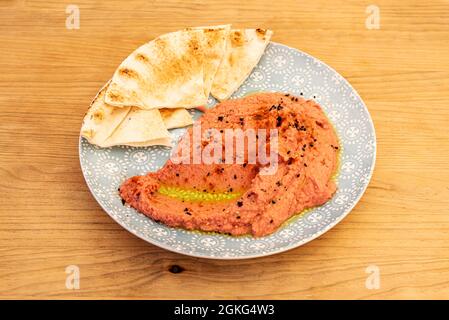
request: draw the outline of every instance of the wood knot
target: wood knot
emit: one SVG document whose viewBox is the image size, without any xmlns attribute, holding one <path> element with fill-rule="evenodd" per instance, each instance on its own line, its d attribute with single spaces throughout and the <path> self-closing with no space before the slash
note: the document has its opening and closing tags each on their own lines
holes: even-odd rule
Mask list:
<svg viewBox="0 0 449 320">
<path fill-rule="evenodd" d="M 185 269 L 182 267 L 178 265 L 174 265 L 170 266 L 168 270 L 170 270 L 168 271 L 174 274 L 177 274 L 183 272 Z"/>
</svg>

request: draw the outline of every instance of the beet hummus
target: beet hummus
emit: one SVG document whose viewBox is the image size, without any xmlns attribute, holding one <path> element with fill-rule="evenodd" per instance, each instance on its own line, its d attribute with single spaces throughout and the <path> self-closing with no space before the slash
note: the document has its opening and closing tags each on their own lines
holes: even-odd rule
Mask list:
<svg viewBox="0 0 449 320">
<path fill-rule="evenodd" d="M 226 129 L 278 129 L 276 158 L 278 167 L 273 174 L 260 174 L 266 164 L 248 163 L 248 154 L 238 163 L 187 164 L 175 162 L 173 158 L 167 162 L 163 168 L 156 172 L 130 178 L 122 184 L 119 191 L 123 200 L 134 208 L 155 220 L 170 226 L 193 230 L 212 231 L 234 235 L 251 234 L 255 236 L 264 236 L 273 232 L 290 217 L 308 208 L 323 204 L 330 199 L 336 190 L 336 184 L 331 180 L 337 169 L 339 142 L 332 125 L 316 102 L 280 93 L 260 93 L 240 99 L 225 101 L 206 111 L 198 121 L 202 131 L 213 128 L 222 132 Z M 176 197 L 161 191 L 170 188 L 208 194 L 224 194 L 229 196 L 221 200 L 199 199 L 188 199 L 181 197 Z M 191 127 L 180 141 L 192 138 L 193 130 Z M 203 140 L 199 148 L 205 148 L 211 141 Z M 267 135 L 266 140 L 267 146 L 273 143 Z"/>
</svg>

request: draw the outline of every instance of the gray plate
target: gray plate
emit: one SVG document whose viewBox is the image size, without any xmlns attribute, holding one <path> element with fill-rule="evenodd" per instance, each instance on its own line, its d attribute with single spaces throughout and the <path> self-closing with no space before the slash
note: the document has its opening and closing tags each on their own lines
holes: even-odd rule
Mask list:
<svg viewBox="0 0 449 320">
<path fill-rule="evenodd" d="M 278 91 L 314 99 L 321 105 L 336 128 L 341 141 L 341 166 L 337 179 L 338 190 L 334 197 L 324 205 L 316 208 L 294 218 L 273 234 L 262 238 L 254 238 L 249 236 L 237 237 L 188 231 L 169 227 L 155 222 L 131 208 L 122 205 L 117 189 L 121 182 L 132 175 L 140 175 L 160 169 L 169 157 L 170 148 L 157 146 L 144 148 L 125 147 L 98 148 L 80 137 L 79 152 L 81 166 L 86 182 L 95 198 L 101 206 L 113 219 L 130 232 L 150 243 L 171 251 L 192 256 L 217 259 L 239 259 L 259 257 L 282 252 L 299 246 L 319 236 L 334 226 L 346 216 L 360 199 L 368 184 L 374 168 L 376 151 L 376 141 L 374 127 L 367 108 L 357 93 L 342 76 L 322 62 L 298 50 L 276 43 L 270 43 L 258 65 L 232 98 L 240 98 L 253 91 Z M 184 133 L 186 129 L 175 129 L 171 131 L 175 141 Z M 208 103 L 211 108 L 217 102 L 211 98 Z M 191 111 L 195 118 L 201 114 L 196 111 Z"/>
</svg>

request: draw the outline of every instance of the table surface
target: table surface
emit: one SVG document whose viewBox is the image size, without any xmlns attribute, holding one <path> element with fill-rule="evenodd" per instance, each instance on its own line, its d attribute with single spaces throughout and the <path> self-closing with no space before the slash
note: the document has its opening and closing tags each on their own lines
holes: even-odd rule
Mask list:
<svg viewBox="0 0 449 320">
<path fill-rule="evenodd" d="M 49 1 L 3 0 L 0 4 L 0 268 L 0 298 L 229 298 L 282 299 L 355 298 L 449 298 L 449 1 L 376 1 L 380 14 L 380 29 L 367 29 L 366 24 L 368 1 L 276 1 L 257 0 L 209 1 L 138 0 L 134 1 Z M 230 22 L 239 27 L 269 27 L 275 31 L 273 40 L 302 50 L 329 64 L 349 80 L 365 101 L 375 124 L 378 141 L 377 163 L 370 186 L 352 213 L 333 229 L 306 245 L 288 252 L 264 258 L 235 261 L 218 261 L 193 258 L 169 252 L 149 244 L 128 233 L 103 212 L 88 190 L 80 170 L 78 155 L 78 137 L 83 114 L 96 92 L 109 78 L 118 64 L 136 47 L 160 34 L 194 25 L 211 25 Z M 71 3 L 78 5 L 80 10 L 80 30 L 66 29 L 66 6 Z M 80 267 L 80 290 L 66 289 L 66 268 L 69 264 Z M 366 285 L 372 266 L 380 271 L 380 287 L 376 289 Z M 179 273 L 173 273 L 173 266 L 179 266 Z"/>
</svg>

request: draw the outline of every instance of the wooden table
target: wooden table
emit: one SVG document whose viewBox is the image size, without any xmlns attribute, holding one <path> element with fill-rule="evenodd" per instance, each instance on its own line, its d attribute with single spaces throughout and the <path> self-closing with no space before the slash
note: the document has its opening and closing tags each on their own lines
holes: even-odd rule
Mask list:
<svg viewBox="0 0 449 320">
<path fill-rule="evenodd" d="M 331 298 L 449 298 L 449 1 L 393 1 L 379 0 L 374 3 L 380 10 L 380 29 L 369 29 L 365 26 L 367 1 L 263 1 L 259 0 L 207 1 L 140 0 L 132 1 L 64 1 L 2 0 L 0 4 L 0 254 L 0 298 L 262 298 L 306 299 Z M 188 26 L 217 24 L 231 22 L 240 27 L 270 27 L 275 31 L 274 40 L 303 50 L 331 65 L 352 83 L 367 104 L 375 124 L 378 140 L 377 166 L 368 190 L 353 212 L 336 227 L 311 243 L 285 253 L 258 259 L 238 261 L 217 261 L 192 258 L 162 250 L 135 237 L 123 229 L 102 211 L 88 190 L 81 173 L 78 157 L 78 135 L 83 114 L 95 93 L 109 78 L 118 64 L 137 46 L 161 34 Z M 80 29 L 66 29 L 66 6 L 72 3 L 80 8 Z M 81 276 L 79 290 L 68 290 L 65 285 L 68 265 L 78 265 Z M 366 284 L 368 266 L 378 267 L 380 272 L 380 289 L 367 289 Z M 181 273 L 169 272 L 173 265 L 180 266 Z"/>
</svg>

